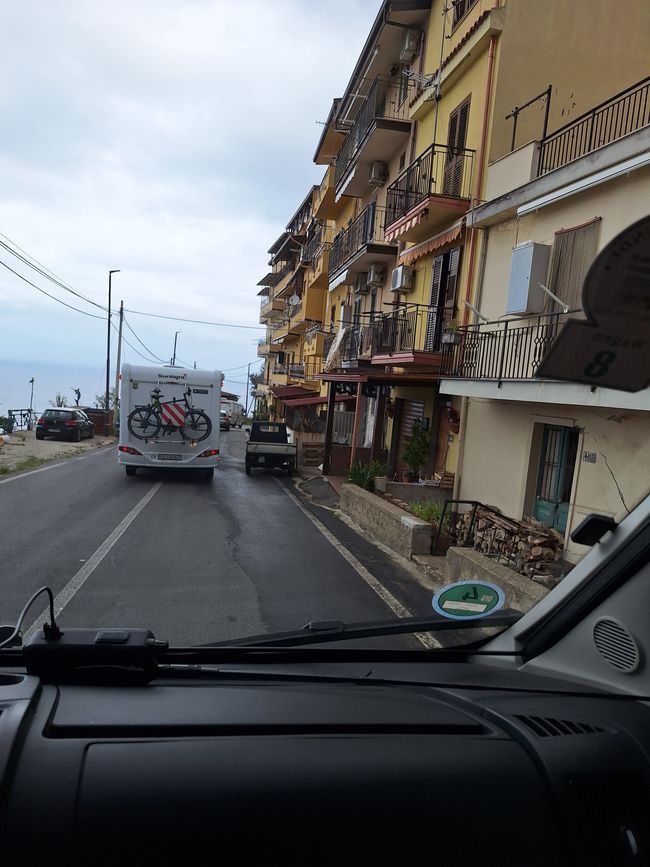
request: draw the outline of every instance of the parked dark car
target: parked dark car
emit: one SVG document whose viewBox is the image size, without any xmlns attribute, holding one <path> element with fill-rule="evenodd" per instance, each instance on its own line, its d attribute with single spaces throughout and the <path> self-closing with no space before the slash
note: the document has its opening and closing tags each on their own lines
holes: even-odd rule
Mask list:
<svg viewBox="0 0 650 867">
<path fill-rule="evenodd" d="M 225 431 L 230 431 L 230 416 L 227 411 L 221 409 L 220 414 L 220 430 Z"/>
<path fill-rule="evenodd" d="M 94 438 L 94 424 L 82 410 L 75 408 L 60 407 L 45 410 L 37 421 L 35 438 L 40 440 L 49 437 L 67 439 L 78 442 L 83 438 Z"/>
</svg>

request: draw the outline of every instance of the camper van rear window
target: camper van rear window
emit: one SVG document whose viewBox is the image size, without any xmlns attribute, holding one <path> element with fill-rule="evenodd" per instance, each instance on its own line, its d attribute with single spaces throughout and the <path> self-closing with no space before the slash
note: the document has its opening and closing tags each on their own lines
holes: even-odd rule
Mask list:
<svg viewBox="0 0 650 867">
<path fill-rule="evenodd" d="M 265 433 L 278 433 L 280 429 L 278 425 L 272 425 L 267 424 L 259 426 L 259 431 Z"/>
<path fill-rule="evenodd" d="M 206 389 L 203 389 L 195 388 L 191 391 L 195 394 L 208 394 L 210 390 Z"/>
</svg>

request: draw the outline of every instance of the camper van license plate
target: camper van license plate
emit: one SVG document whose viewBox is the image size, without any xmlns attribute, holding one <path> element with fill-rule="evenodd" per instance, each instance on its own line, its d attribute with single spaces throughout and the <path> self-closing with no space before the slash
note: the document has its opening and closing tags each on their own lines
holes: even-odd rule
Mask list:
<svg viewBox="0 0 650 867">
<path fill-rule="evenodd" d="M 174 461 L 178 461 L 182 460 L 182 455 L 178 454 L 171 454 L 159 453 L 157 456 L 159 460 Z"/>
</svg>

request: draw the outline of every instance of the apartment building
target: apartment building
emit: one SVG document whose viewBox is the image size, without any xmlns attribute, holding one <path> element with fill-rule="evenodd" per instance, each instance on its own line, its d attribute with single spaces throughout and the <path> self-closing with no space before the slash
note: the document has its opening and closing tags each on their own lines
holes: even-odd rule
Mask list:
<svg viewBox="0 0 650 867">
<path fill-rule="evenodd" d="M 565 124 L 542 140 L 528 142 L 490 164 L 486 187 L 488 200 L 467 214 L 467 224 L 482 232 L 485 254 L 474 301 L 482 321 L 459 328 L 444 357 L 440 393 L 462 399 L 462 454 L 458 466 L 457 495 L 499 507 L 504 514 L 517 518 L 531 514 L 564 535 L 567 560 L 578 560 L 586 549 L 570 541 L 571 532 L 589 512 L 605 513 L 618 521 L 647 493 L 650 458 L 650 392 L 628 393 L 601 387 L 539 379 L 536 374 L 542 357 L 569 319 L 583 318 L 582 283 L 597 253 L 630 224 L 648 215 L 650 198 L 650 77 L 645 78 Z"/>
<path fill-rule="evenodd" d="M 512 249 L 527 241 L 551 244 L 550 268 L 555 268 L 555 229 L 541 221 L 548 234 L 542 238 L 504 207 L 502 220 L 489 213 L 522 186 L 548 185 L 578 159 L 592 160 L 595 152 L 641 130 L 649 122 L 639 99 L 633 128 L 613 122 L 614 112 L 633 109 L 611 97 L 633 87 L 648 73 L 644 36 L 650 27 L 650 6 L 642 0 L 631 0 L 624 15 L 613 5 L 577 0 L 541 4 L 532 0 L 384 0 L 342 95 L 334 99 L 313 159 L 325 169 L 321 183 L 310 191 L 304 225 L 292 220 L 271 250 L 274 286 L 263 286 L 268 332 L 261 351 L 266 353 L 269 406 L 276 416 L 308 423 L 324 443 L 324 472 L 344 475 L 355 460 L 386 459 L 391 476 L 402 473 L 404 442 L 417 418 L 432 433 L 427 473 L 439 472 L 450 486 L 444 496 L 470 496 L 475 462 L 486 461 L 475 428 L 466 443 L 463 431 L 472 424 L 467 368 L 468 334 L 496 318 L 504 326 Z M 303 292 L 313 272 L 322 309 L 297 327 L 286 304 Z M 602 213 L 594 243 L 582 247 L 584 264 L 611 236 Z M 572 123 L 611 102 L 614 106 L 604 127 Z M 608 201 L 607 208 L 619 208 L 623 221 L 637 212 Z M 321 237 L 307 254 L 309 225 Z M 505 502 L 504 510 L 523 510 L 525 499 Z M 566 215 L 559 228 L 578 228 Z M 503 413 L 508 403 L 501 400 L 493 412 Z M 315 379 L 295 377 L 307 369 Z M 489 289 L 490 274 L 501 283 Z"/>
</svg>

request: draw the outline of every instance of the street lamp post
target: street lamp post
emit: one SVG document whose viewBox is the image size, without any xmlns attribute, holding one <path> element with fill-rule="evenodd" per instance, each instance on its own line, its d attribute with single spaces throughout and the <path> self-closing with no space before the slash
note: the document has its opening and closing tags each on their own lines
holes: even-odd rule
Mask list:
<svg viewBox="0 0 650 867">
<path fill-rule="evenodd" d="M 176 354 L 177 338 L 178 334 L 183 333 L 180 331 L 176 331 L 175 334 L 174 341 L 174 345 L 172 361 L 172 366 L 175 366 Z"/>
<path fill-rule="evenodd" d="M 105 391 L 105 408 L 106 430 L 106 434 L 108 434 L 108 415 L 110 407 L 109 404 L 109 388 L 110 366 L 110 349 L 111 327 L 111 282 L 113 273 L 119 273 L 120 268 L 113 270 L 109 270 L 108 295 L 107 335 L 107 351 L 106 368 Z"/>
<path fill-rule="evenodd" d="M 35 380 L 33 376 L 29 381 L 31 385 L 30 401 L 29 410 L 28 424 L 27 429 L 30 430 L 32 429 L 32 418 L 33 402 L 34 384 Z"/>
</svg>

